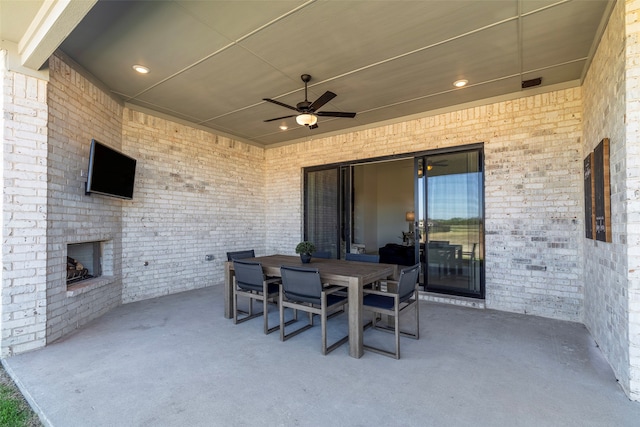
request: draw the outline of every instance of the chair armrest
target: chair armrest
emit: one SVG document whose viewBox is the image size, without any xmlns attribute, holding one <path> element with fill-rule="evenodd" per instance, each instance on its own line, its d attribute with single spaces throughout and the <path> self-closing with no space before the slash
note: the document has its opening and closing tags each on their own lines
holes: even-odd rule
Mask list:
<svg viewBox="0 0 640 427">
<path fill-rule="evenodd" d="M 393 292 L 383 291 L 374 290 L 370 289 L 364 289 L 363 292 L 365 294 L 380 295 L 382 296 L 393 297 L 397 296 L 397 293 Z"/>
<path fill-rule="evenodd" d="M 348 288 L 347 287 L 338 285 L 331 285 L 331 287 L 324 287 L 322 291 L 324 293 L 327 295 L 332 294 L 338 292 L 344 291 Z"/>
</svg>

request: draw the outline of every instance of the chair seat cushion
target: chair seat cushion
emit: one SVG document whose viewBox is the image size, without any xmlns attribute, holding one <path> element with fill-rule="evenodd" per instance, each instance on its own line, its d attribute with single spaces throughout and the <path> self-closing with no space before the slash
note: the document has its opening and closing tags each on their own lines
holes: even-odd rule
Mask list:
<svg viewBox="0 0 640 427">
<path fill-rule="evenodd" d="M 238 282 L 238 286 L 242 289 L 246 291 L 253 291 L 262 292 L 264 287 L 260 286 L 258 287 L 253 285 L 240 282 Z M 277 293 L 279 292 L 279 284 L 277 283 L 269 283 L 267 289 L 268 294 Z"/>
<path fill-rule="evenodd" d="M 321 298 L 313 298 L 305 296 L 295 295 L 297 294 L 288 293 L 287 298 L 292 301 L 309 303 L 317 305 L 321 305 Z M 331 306 L 339 303 L 348 299 L 344 296 L 329 294 L 327 297 L 327 306 Z"/>
<path fill-rule="evenodd" d="M 363 305 L 385 309 L 393 309 L 394 305 L 394 298 L 390 296 L 386 296 L 373 294 L 369 294 L 364 296 L 363 301 Z"/>
<path fill-rule="evenodd" d="M 328 296 L 327 294 L 327 305 L 330 306 L 340 303 L 346 300 L 347 298 L 348 297 L 333 294 L 329 294 Z"/>
</svg>

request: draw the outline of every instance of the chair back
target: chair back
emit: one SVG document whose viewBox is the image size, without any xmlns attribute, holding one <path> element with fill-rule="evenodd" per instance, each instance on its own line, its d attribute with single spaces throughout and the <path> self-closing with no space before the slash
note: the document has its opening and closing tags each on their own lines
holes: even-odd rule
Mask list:
<svg viewBox="0 0 640 427">
<path fill-rule="evenodd" d="M 258 291 L 264 291 L 263 284 L 265 278 L 261 263 L 257 262 L 244 261 L 236 259 L 233 260 L 234 270 L 237 285 L 242 289 Z"/>
<path fill-rule="evenodd" d="M 283 290 L 286 297 L 291 301 L 306 302 L 316 304 L 321 304 L 322 282 L 318 270 L 313 268 L 308 268 L 289 266 L 281 266 L 281 271 Z"/>
<path fill-rule="evenodd" d="M 473 243 L 472 248 L 472 250 L 470 252 L 470 258 L 471 260 L 475 260 L 475 254 L 477 243 Z"/>
<path fill-rule="evenodd" d="M 332 255 L 330 251 L 317 251 L 312 254 L 312 257 L 319 258 L 327 259 L 331 259 L 332 257 Z"/>
<path fill-rule="evenodd" d="M 345 258 L 348 261 L 355 261 L 375 263 L 379 263 L 380 261 L 380 257 L 379 255 L 367 254 L 362 254 L 346 253 Z"/>
<path fill-rule="evenodd" d="M 228 261 L 232 261 L 236 259 L 240 259 L 253 258 L 255 257 L 255 252 L 252 248 L 251 250 L 246 250 L 231 252 L 227 252 L 227 255 Z"/>
<path fill-rule="evenodd" d="M 400 275 L 398 287 L 399 301 L 403 302 L 411 298 L 415 290 L 416 283 L 418 282 L 419 274 L 419 270 L 420 264 L 413 265 L 415 266 L 402 269 Z"/>
</svg>

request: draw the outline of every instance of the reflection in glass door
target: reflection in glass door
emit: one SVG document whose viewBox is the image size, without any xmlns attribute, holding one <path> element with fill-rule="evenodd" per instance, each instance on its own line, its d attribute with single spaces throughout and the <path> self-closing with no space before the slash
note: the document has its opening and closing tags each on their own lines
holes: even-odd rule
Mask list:
<svg viewBox="0 0 640 427">
<path fill-rule="evenodd" d="M 483 177 L 481 151 L 470 151 L 439 154 L 426 156 L 416 159 L 416 168 L 418 184 L 416 194 L 418 214 L 416 220 L 420 259 L 423 264 L 421 282 L 427 291 L 464 295 L 483 298 L 484 294 L 482 275 L 483 253 Z"/>
</svg>

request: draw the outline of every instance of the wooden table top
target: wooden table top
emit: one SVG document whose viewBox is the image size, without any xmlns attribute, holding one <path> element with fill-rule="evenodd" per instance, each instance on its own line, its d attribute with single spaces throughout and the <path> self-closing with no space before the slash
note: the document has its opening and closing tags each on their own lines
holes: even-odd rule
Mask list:
<svg viewBox="0 0 640 427">
<path fill-rule="evenodd" d="M 332 259 L 312 258 L 311 262 L 306 264 L 302 263 L 299 256 L 281 255 L 271 255 L 245 259 L 243 260 L 260 262 L 266 275 L 280 277 L 280 267 L 284 265 L 318 269 L 321 278 L 335 284 L 342 283 L 347 284 L 349 278 L 358 278 L 362 280 L 362 284 L 367 284 L 383 278 L 393 277 L 396 272 L 397 266 L 394 264 L 372 263 Z M 229 268 L 233 269 L 232 262 Z"/>
</svg>

